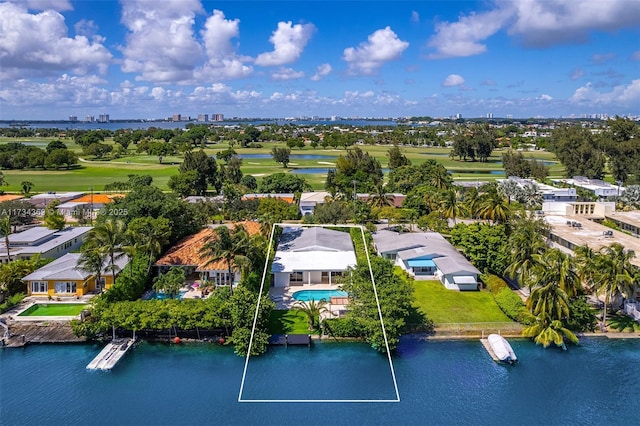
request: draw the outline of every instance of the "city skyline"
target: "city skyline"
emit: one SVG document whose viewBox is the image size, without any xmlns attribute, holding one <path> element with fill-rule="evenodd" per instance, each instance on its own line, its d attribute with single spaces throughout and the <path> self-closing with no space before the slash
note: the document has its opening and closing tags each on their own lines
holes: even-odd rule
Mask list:
<svg viewBox="0 0 640 426">
<path fill-rule="evenodd" d="M 449 116 L 460 114 L 464 117 L 563 117 L 597 114 L 640 115 L 640 11 L 631 0 L 593 1 L 540 0 L 467 2 L 422 1 L 418 2 L 270 2 L 214 2 L 195 0 L 151 1 L 25 0 L 0 2 L 0 120 L 63 120 L 70 116 L 107 114 L 113 119 L 170 117 L 174 114 L 211 114 L 219 110 L 227 117 L 266 117 L 333 116 L 356 117 Z"/>
</svg>

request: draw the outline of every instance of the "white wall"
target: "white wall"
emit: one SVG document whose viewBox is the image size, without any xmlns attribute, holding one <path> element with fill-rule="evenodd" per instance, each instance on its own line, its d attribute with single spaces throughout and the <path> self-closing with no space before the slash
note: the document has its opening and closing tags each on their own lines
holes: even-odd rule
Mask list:
<svg viewBox="0 0 640 426">
<path fill-rule="evenodd" d="M 274 287 L 280 287 L 280 288 L 289 286 L 290 274 L 288 273 L 287 273 L 280 272 L 272 274 L 274 275 Z"/>
</svg>

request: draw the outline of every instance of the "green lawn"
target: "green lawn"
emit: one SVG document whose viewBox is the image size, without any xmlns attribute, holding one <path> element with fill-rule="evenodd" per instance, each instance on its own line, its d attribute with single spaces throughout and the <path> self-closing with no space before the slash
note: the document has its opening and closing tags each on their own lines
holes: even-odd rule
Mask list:
<svg viewBox="0 0 640 426">
<path fill-rule="evenodd" d="M 177 173 L 177 163 L 182 162 L 182 156 L 168 156 L 162 159 L 164 164 L 158 164 L 158 157 L 144 154 L 136 155 L 133 144 L 123 157 L 109 161 L 80 161 L 80 168 L 67 171 L 3 170 L 9 186 L 2 189 L 8 192 L 19 192 L 21 181 L 30 181 L 34 183 L 33 192 L 60 191 L 88 191 L 92 185 L 96 191 L 102 190 L 105 184 L 118 180 L 122 181 L 127 180 L 127 174 L 148 174 L 154 178 L 154 184 L 166 191 L 169 177 Z M 502 150 L 495 150 L 487 162 L 460 161 L 449 157 L 450 148 L 401 147 L 402 151 L 415 165 L 430 159 L 435 160 L 451 171 L 454 180 L 481 181 L 490 181 L 506 176 L 494 173 L 503 170 L 501 162 Z M 344 149 L 329 149 L 305 147 L 304 149 L 292 149 L 291 154 L 307 154 L 328 156 L 326 159 L 292 159 L 287 170 L 270 158 L 244 159 L 242 169 L 244 173 L 253 175 L 257 178 L 279 172 L 290 173 L 296 169 L 332 167 L 338 156 L 346 154 Z M 390 146 L 358 146 L 378 159 L 383 169 L 388 166 L 387 152 Z M 0 144 L 10 142 L 21 142 L 44 148 L 53 138 L 0 138 Z M 247 148 L 233 147 L 240 154 L 269 154 L 274 146 L 285 146 L 281 143 L 263 143 L 263 148 Z M 323 189 L 327 173 L 301 174 L 315 190 Z M 523 154 L 540 160 L 557 161 L 554 154 L 540 151 L 533 151 Z M 210 155 L 227 148 L 227 144 L 208 145 L 205 151 Z M 560 176 L 564 168 L 559 162 L 550 166 L 550 176 Z M 81 148 L 68 138 L 63 142 L 82 158 Z M 107 139 L 104 143 L 113 144 L 112 139 Z"/>
<path fill-rule="evenodd" d="M 268 323 L 268 332 L 271 334 L 309 334 L 308 321 L 307 317 L 303 312 L 295 310 L 273 310 Z"/>
<path fill-rule="evenodd" d="M 79 315 L 81 311 L 85 309 L 88 305 L 80 303 L 76 304 L 63 303 L 59 304 L 35 304 L 17 316 L 75 316 Z"/>
<path fill-rule="evenodd" d="M 446 289 L 439 281 L 414 281 L 414 292 L 416 300 L 415 306 L 437 325 L 443 323 L 464 323 L 487 322 L 513 322 L 499 308 L 494 301 L 490 293 L 485 291 L 454 291 Z"/>
</svg>

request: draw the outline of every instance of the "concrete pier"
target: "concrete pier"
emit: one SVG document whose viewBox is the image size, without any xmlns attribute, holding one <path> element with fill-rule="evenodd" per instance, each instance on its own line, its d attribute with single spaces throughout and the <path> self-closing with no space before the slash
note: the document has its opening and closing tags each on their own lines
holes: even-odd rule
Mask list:
<svg viewBox="0 0 640 426">
<path fill-rule="evenodd" d="M 111 370 L 133 345 L 135 341 L 130 338 L 125 338 L 123 339 L 119 339 L 106 345 L 104 349 L 85 367 L 90 370 Z"/>
<path fill-rule="evenodd" d="M 487 338 L 482 338 L 480 340 L 482 344 L 489 354 L 494 361 L 499 362 L 501 362 L 500 361 L 494 352 L 489 343 Z"/>
</svg>

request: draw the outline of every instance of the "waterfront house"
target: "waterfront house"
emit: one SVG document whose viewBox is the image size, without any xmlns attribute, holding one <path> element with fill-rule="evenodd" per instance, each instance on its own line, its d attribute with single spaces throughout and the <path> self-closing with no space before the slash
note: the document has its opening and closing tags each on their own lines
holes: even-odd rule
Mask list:
<svg viewBox="0 0 640 426">
<path fill-rule="evenodd" d="M 44 258 L 58 258 L 68 253 L 79 249 L 85 236 L 93 227 L 68 227 L 62 230 L 52 230 L 45 227 L 34 227 L 27 230 L 9 235 L 9 249 L 8 251 L 4 239 L 0 240 L 0 261 L 4 263 L 8 262 L 9 255 L 12 260 L 20 259 L 21 260 L 28 259 L 37 254 Z"/>
<path fill-rule="evenodd" d="M 113 283 L 113 275 L 109 258 L 105 259 L 99 282 L 94 274 L 79 267 L 80 253 L 68 253 L 22 278 L 27 283 L 27 292 L 29 296 L 80 296 L 110 288 Z M 129 262 L 129 258 L 125 254 L 115 259 L 116 277 Z"/>
<path fill-rule="evenodd" d="M 479 270 L 475 267 L 440 234 L 431 232 L 423 233 L 399 233 L 383 230 L 373 234 L 374 246 L 379 255 L 394 262 L 398 266 L 417 279 L 437 279 L 449 290 L 477 290 Z"/>
<path fill-rule="evenodd" d="M 212 238 L 216 238 L 214 228 L 205 228 L 195 234 L 185 237 L 172 247 L 160 258 L 154 264 L 158 269 L 158 273 L 163 273 L 171 267 L 179 266 L 184 268 L 188 279 L 193 280 L 200 279 L 213 282 L 215 286 L 228 285 L 231 283 L 235 286 L 239 283 L 241 276 L 240 272 L 237 268 L 233 268 L 230 276 L 226 260 L 222 259 L 211 262 L 211 259 L 201 254 L 201 250 Z M 251 236 L 260 233 L 260 224 L 256 222 L 248 221 L 240 223 Z M 230 224 L 230 228 L 236 225 Z"/>
<path fill-rule="evenodd" d="M 273 287 L 282 287 L 322 284 L 336 285 L 336 281 L 348 268 L 355 267 L 357 263 L 353 244 L 349 232 L 345 232 L 318 227 L 285 227 L 277 247 L 271 270 L 273 277 Z"/>
</svg>

